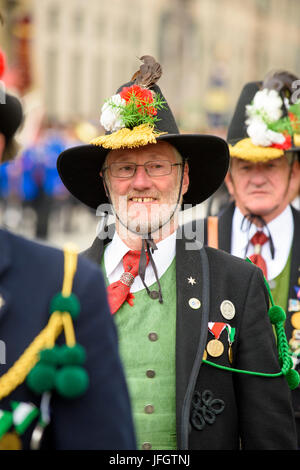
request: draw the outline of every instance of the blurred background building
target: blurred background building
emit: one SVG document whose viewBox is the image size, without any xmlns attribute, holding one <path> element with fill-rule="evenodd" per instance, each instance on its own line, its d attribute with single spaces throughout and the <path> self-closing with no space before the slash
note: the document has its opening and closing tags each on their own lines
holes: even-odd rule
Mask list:
<svg viewBox="0 0 300 470">
<path fill-rule="evenodd" d="M 2 192 L 1 221 L 10 228 L 31 237 L 37 237 L 59 245 L 70 237 L 84 247 L 92 241 L 97 223 L 95 215 L 72 199 L 60 184 L 55 168 L 56 155 L 65 147 L 88 141 L 103 131 L 99 123 L 100 109 L 105 99 L 114 93 L 121 84 L 127 82 L 140 65 L 138 58 L 146 53 L 152 55 L 162 64 L 163 72 L 159 84 L 174 113 L 182 132 L 212 133 L 224 137 L 238 96 L 245 82 L 262 78 L 273 68 L 287 69 L 300 76 L 300 0 L 153 0 L 18 0 L 0 0 L 0 9 L 4 22 L 0 30 L 0 46 L 6 52 L 7 69 L 3 78 L 6 88 L 22 97 L 26 113 L 26 120 L 20 136 L 24 150 L 18 162 L 12 165 L 1 175 L 0 188 Z"/>
</svg>

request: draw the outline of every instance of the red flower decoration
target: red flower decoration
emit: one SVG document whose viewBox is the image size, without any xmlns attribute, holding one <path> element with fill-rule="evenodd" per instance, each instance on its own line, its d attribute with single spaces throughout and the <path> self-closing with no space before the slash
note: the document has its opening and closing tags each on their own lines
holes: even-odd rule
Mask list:
<svg viewBox="0 0 300 470">
<path fill-rule="evenodd" d="M 155 107 L 147 106 L 153 102 L 153 97 L 151 91 L 147 89 L 139 87 L 138 85 L 133 85 L 130 87 L 124 87 L 120 93 L 121 98 L 123 98 L 128 104 L 133 97 L 139 112 L 145 112 L 149 115 L 156 115 L 157 111 Z"/>
<path fill-rule="evenodd" d="M 292 147 L 292 142 L 291 137 L 288 133 L 285 137 L 285 141 L 281 144 L 272 144 L 271 147 L 274 148 L 280 149 L 287 150 Z"/>
<path fill-rule="evenodd" d="M 294 114 L 290 112 L 289 111 L 289 116 L 294 132 L 295 132 L 299 133 L 300 129 L 299 118 Z"/>
<path fill-rule="evenodd" d="M 4 73 L 5 69 L 5 57 L 2 51 L 0 49 L 0 79 L 1 79 Z"/>
</svg>

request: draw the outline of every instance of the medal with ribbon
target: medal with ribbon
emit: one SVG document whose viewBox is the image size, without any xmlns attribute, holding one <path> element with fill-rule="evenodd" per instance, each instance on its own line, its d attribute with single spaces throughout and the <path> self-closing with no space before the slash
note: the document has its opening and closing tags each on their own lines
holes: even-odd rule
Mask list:
<svg viewBox="0 0 300 470">
<path fill-rule="evenodd" d="M 223 344 L 219 339 L 222 332 L 225 328 L 226 327 L 226 323 L 218 322 L 209 322 L 208 325 L 209 332 L 212 333 L 215 339 L 209 341 L 206 348 L 209 355 L 213 357 L 218 357 L 222 355 L 224 350 L 224 348 Z"/>
<path fill-rule="evenodd" d="M 23 447 L 19 436 L 23 434 L 33 421 L 39 415 L 39 411 L 37 407 L 30 403 L 12 401 L 11 404 L 12 411 L 8 411 L 0 410 L 0 450 L 19 450 Z"/>
<path fill-rule="evenodd" d="M 300 286 L 294 286 L 294 287 L 296 294 L 297 299 L 299 299 L 300 301 Z"/>
<path fill-rule="evenodd" d="M 228 324 L 227 323 L 226 328 L 228 335 L 228 344 L 229 342 L 228 354 L 229 362 L 231 363 L 233 362 L 232 345 L 234 341 L 235 335 L 235 328 L 231 327 L 232 326 Z"/>
</svg>

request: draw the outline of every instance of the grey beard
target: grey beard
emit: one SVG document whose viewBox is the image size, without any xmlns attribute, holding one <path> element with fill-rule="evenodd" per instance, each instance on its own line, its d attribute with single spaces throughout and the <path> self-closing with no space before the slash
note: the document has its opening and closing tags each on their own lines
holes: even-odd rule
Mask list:
<svg viewBox="0 0 300 470">
<path fill-rule="evenodd" d="M 171 233 L 172 225 L 173 221 L 177 218 L 179 212 L 180 206 L 176 207 L 176 203 L 170 204 L 162 204 L 160 208 L 156 207 L 154 211 L 150 211 L 149 216 L 147 211 L 142 217 L 137 217 L 133 218 L 128 215 L 124 216 L 114 210 L 116 216 L 119 221 L 121 226 L 126 230 L 127 229 L 133 233 L 143 238 L 158 231 L 158 230 L 162 229 L 165 235 L 166 236 Z"/>
</svg>

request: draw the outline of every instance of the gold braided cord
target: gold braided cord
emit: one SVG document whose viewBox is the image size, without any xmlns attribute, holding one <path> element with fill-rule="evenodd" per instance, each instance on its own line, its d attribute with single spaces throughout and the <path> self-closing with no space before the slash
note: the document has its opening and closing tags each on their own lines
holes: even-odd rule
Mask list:
<svg viewBox="0 0 300 470">
<path fill-rule="evenodd" d="M 250 138 L 243 139 L 233 146 L 229 145 L 230 156 L 253 162 L 266 162 L 273 159 L 279 158 L 284 155 L 284 150 L 270 147 L 257 146 L 253 144 Z"/>
<path fill-rule="evenodd" d="M 55 311 L 51 316 L 47 325 L 33 341 L 9 370 L 4 375 L 0 377 L 0 400 L 11 393 L 11 392 L 25 380 L 28 374 L 38 361 L 40 351 L 45 348 L 53 347 L 56 339 L 63 329 L 63 323 L 61 313 Z"/>
<path fill-rule="evenodd" d="M 72 292 L 73 280 L 76 272 L 77 266 L 77 250 L 75 246 L 69 243 L 64 250 L 64 277 L 62 291 L 62 296 L 66 297 L 70 296 Z"/>
<path fill-rule="evenodd" d="M 127 128 L 123 128 L 111 134 L 100 136 L 92 140 L 90 144 L 97 146 L 101 146 L 108 149 L 132 148 L 144 146 L 148 144 L 154 144 L 157 142 L 155 138 L 167 132 L 155 132 L 154 127 L 147 124 L 142 124 L 131 129 Z"/>
<path fill-rule="evenodd" d="M 75 346 L 76 342 L 75 334 L 71 315 L 67 312 L 65 312 L 62 316 L 64 331 L 66 343 L 68 347 L 72 347 Z"/>
<path fill-rule="evenodd" d="M 53 312 L 50 317 L 47 325 L 34 339 L 19 358 L 7 372 L 0 377 L 0 400 L 8 395 L 24 381 L 31 370 L 39 360 L 39 354 L 41 350 L 53 347 L 57 338 L 64 329 L 66 340 L 68 346 L 74 346 L 76 342 L 72 319 L 68 312 Z M 74 246 L 69 246 L 64 249 L 64 277 L 62 293 L 65 296 L 69 296 L 72 292 L 73 281 L 77 266 L 77 253 Z"/>
</svg>

